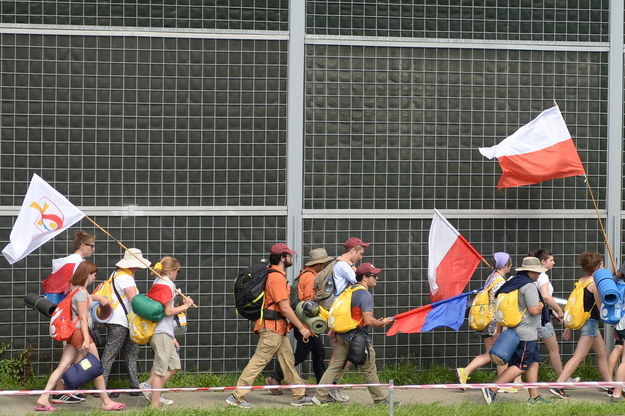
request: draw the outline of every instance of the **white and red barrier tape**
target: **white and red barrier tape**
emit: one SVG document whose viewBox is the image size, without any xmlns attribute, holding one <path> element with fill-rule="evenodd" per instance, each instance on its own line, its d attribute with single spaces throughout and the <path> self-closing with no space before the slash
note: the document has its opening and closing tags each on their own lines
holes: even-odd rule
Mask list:
<svg viewBox="0 0 625 416">
<path fill-rule="evenodd" d="M 473 389 L 510 387 L 522 389 L 535 388 L 598 388 L 625 387 L 625 382 L 590 382 L 548 382 L 526 383 L 504 383 L 500 384 L 490 383 L 451 384 L 396 385 L 387 383 L 367 384 L 307 384 L 285 385 L 243 386 L 201 387 L 133 389 L 128 388 L 103 390 L 92 389 L 88 390 L 6 390 L 0 390 L 0 396 L 29 395 L 74 393 L 81 393 L 85 394 L 105 392 L 110 393 L 127 393 L 141 391 L 150 392 L 154 391 L 163 392 L 185 392 L 206 391 L 210 392 L 239 390 L 259 390 L 305 388 L 309 389 L 324 388 L 356 388 L 379 387 L 388 388 L 389 390 L 412 389 Z"/>
</svg>

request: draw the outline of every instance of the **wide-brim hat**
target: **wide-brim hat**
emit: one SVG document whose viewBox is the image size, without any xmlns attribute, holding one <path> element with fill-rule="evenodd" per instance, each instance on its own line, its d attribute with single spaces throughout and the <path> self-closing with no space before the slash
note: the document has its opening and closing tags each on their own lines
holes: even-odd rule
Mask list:
<svg viewBox="0 0 625 416">
<path fill-rule="evenodd" d="M 543 267 L 539 259 L 535 257 L 525 257 L 522 262 L 521 267 L 517 268 L 516 267 L 516 271 L 526 271 L 542 273 L 547 271 L 547 268 Z"/>
<path fill-rule="evenodd" d="M 134 248 L 130 248 L 125 251 L 124 256 L 120 261 L 116 263 L 116 266 L 120 268 L 140 268 L 144 269 L 149 267 L 151 264 L 151 262 L 144 258 L 142 254 L 141 250 Z"/>
<path fill-rule="evenodd" d="M 330 261 L 335 258 L 328 256 L 327 251 L 323 248 L 317 248 L 310 251 L 309 254 L 310 261 L 304 264 L 307 266 L 311 266 L 317 264 L 323 264 Z"/>
</svg>

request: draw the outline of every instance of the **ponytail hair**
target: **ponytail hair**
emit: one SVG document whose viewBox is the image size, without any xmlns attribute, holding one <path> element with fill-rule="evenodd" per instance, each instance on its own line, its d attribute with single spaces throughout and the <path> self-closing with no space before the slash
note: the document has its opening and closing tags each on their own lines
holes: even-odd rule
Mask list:
<svg viewBox="0 0 625 416">
<path fill-rule="evenodd" d="M 168 275 L 170 272 L 178 270 L 181 268 L 181 264 L 176 258 L 169 256 L 165 256 L 158 262 L 153 266 L 154 270 L 158 273 L 151 272 L 155 277 L 159 277 L 159 275 Z"/>
</svg>

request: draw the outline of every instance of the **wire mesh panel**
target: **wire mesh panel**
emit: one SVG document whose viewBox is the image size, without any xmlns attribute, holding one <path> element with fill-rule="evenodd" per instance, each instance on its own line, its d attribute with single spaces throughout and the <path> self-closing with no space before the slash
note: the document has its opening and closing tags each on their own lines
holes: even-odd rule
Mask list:
<svg viewBox="0 0 625 416">
<path fill-rule="evenodd" d="M 506 40 L 598 42 L 606 42 L 608 38 L 609 0 L 559 0 L 544 2 L 489 0 L 478 2 L 458 2 L 422 0 L 400 0 L 382 1 L 376 0 L 342 1 L 309 0 L 307 4 L 307 30 L 309 34 L 357 36 L 421 38 L 471 39 Z"/>
<path fill-rule="evenodd" d="M 592 208 L 583 179 L 571 178 L 550 182 L 536 186 L 498 191 L 496 184 L 501 172 L 497 162 L 484 159 L 477 148 L 493 146 L 557 102 L 571 132 L 593 186 L 600 190 L 605 184 L 606 139 L 607 53 L 497 50 L 363 47 L 310 45 L 307 57 L 305 207 L 312 209 L 417 209 L 429 208 L 470 209 L 531 209 Z"/>
<path fill-rule="evenodd" d="M 187 29 L 270 30 L 288 30 L 288 0 L 232 0 L 215 2 L 214 0 L 168 0 L 157 2 L 117 0 L 104 2 L 99 0 L 63 1 L 20 0 L 18 1 L 1 1 L 0 23 L 60 25 L 131 27 L 164 28 Z"/>
<path fill-rule="evenodd" d="M 7 175 L 2 180 L 0 202 L 5 205 L 16 205 L 34 171 L 53 183 L 77 205 L 100 206 L 128 205 L 159 206 L 216 206 L 285 205 L 286 107 L 286 42 L 275 41 L 74 36 L 50 36 L 1 34 L 0 39 L 2 112 L 0 122 L 2 138 L 0 162 Z"/>
</svg>

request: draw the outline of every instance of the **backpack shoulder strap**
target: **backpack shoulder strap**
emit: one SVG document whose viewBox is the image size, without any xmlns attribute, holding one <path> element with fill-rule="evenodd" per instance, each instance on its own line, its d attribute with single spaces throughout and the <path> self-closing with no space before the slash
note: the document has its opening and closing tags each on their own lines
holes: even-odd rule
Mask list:
<svg viewBox="0 0 625 416">
<path fill-rule="evenodd" d="M 128 315 L 128 312 L 126 307 L 116 287 L 114 282 L 115 274 L 117 272 L 114 272 L 110 279 L 111 279 L 111 284 L 114 291 L 124 311 L 125 315 Z"/>
</svg>

